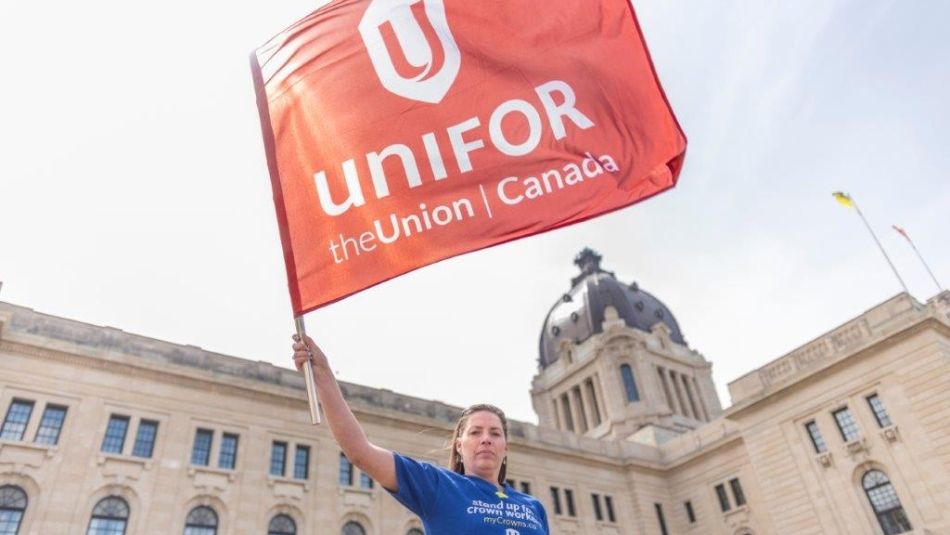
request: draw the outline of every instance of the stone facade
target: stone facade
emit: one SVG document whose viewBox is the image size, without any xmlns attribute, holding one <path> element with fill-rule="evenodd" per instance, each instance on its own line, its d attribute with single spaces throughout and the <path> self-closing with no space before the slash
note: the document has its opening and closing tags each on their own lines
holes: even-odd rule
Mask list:
<svg viewBox="0 0 950 535">
<path fill-rule="evenodd" d="M 572 354 L 539 371 L 531 389 L 541 425 L 511 422 L 510 478 L 542 499 L 554 533 L 654 535 L 667 534 L 739 535 L 884 534 L 863 485 L 895 493 L 913 534 L 950 532 L 950 292 L 945 292 L 924 304 L 903 293 L 729 385 L 733 403 L 723 411 L 712 386 L 710 364 L 698 353 L 669 339 L 669 329 L 660 323 L 649 332 L 630 328 L 607 310 L 601 332 L 566 349 Z M 274 517 L 290 517 L 298 534 L 339 533 L 354 521 L 369 535 L 405 535 L 421 524 L 377 486 L 365 489 L 357 470 L 342 482 L 340 453 L 326 426 L 310 426 L 302 376 L 289 370 L 43 314 L 18 306 L 0 302 L 0 415 L 4 415 L 4 438 L 0 439 L 0 519 L 19 517 L 19 535 L 77 535 L 87 532 L 100 500 L 116 496 L 128 506 L 125 534 L 182 534 L 189 513 L 204 506 L 213 510 L 219 534 L 265 534 Z M 441 464 L 447 455 L 446 440 L 461 409 L 436 402 L 346 383 L 342 388 L 371 439 L 379 445 Z M 113 452 L 103 453 L 111 420 L 123 422 L 128 431 Z M 284 475 L 271 475 L 274 443 L 286 448 Z M 141 430 L 158 424 L 149 456 L 139 451 Z M 197 436 L 211 436 L 206 462 L 195 458 Z M 293 472 L 295 453 L 309 451 L 306 474 Z M 54 441 L 48 416 L 64 408 L 65 416 Z M 638 395 L 631 396 L 623 366 L 628 365 Z M 25 507 L 14 499 L 16 491 L 26 496 Z"/>
</svg>

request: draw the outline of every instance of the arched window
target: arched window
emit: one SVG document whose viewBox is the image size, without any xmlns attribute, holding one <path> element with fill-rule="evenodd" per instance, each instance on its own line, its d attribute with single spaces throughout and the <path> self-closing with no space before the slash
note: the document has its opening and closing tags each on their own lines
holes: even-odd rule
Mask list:
<svg viewBox="0 0 950 535">
<path fill-rule="evenodd" d="M 0 486 L 0 535 L 15 535 L 18 531 L 23 516 L 28 504 L 27 494 L 19 487 L 11 485 Z"/>
<path fill-rule="evenodd" d="M 285 514 L 281 514 L 272 518 L 269 524 L 268 531 L 268 535 L 296 535 L 296 525 L 292 518 Z"/>
<path fill-rule="evenodd" d="M 893 486 L 885 474 L 877 470 L 870 470 L 862 477 L 862 485 L 867 495 L 868 499 L 885 535 L 893 535 L 910 531 L 913 529 Z"/>
<path fill-rule="evenodd" d="M 86 535 L 124 535 L 127 526 L 130 513 L 128 505 L 122 498 L 114 496 L 110 496 L 99 501 L 93 509 L 90 524 Z"/>
<path fill-rule="evenodd" d="M 366 535 L 365 530 L 362 525 L 357 522 L 353 521 L 349 521 L 343 526 L 342 531 L 342 535 Z"/>
<path fill-rule="evenodd" d="M 406 535 L 424 535 L 423 531 L 417 528 L 411 528 L 407 531 Z"/>
<path fill-rule="evenodd" d="M 623 364 L 620 368 L 621 374 L 625 389 L 627 400 L 629 403 L 638 402 L 640 398 L 631 366 L 627 364 Z"/>
<path fill-rule="evenodd" d="M 216 535 L 218 524 L 218 517 L 214 510 L 206 506 L 199 506 L 194 508 L 188 513 L 185 524 L 184 535 Z"/>
</svg>

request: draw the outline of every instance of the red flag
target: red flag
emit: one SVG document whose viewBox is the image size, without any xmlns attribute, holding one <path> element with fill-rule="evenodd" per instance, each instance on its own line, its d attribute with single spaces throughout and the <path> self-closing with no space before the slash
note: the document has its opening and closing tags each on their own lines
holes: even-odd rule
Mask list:
<svg viewBox="0 0 950 535">
<path fill-rule="evenodd" d="M 301 314 L 396 276 L 443 259 L 578 222 L 624 207 L 674 186 L 685 156 L 686 140 L 660 87 L 633 11 L 627 0 L 561 0 L 555 5 L 540 0 L 490 3 L 446 0 L 336 0 L 294 24 L 252 54 L 252 66 L 294 312 Z"/>
<path fill-rule="evenodd" d="M 904 229 L 896 225 L 892 225 L 893 228 L 907 240 L 910 241 L 909 235 L 908 235 Z"/>
</svg>

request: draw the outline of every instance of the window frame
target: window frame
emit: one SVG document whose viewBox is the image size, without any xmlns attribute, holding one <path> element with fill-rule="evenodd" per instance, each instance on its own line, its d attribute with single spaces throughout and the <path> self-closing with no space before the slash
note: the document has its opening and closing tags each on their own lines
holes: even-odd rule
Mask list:
<svg viewBox="0 0 950 535">
<path fill-rule="evenodd" d="M 15 397 L 10 400 L 3 422 L 0 425 L 0 440 L 6 440 L 19 442 L 23 440 L 36 405 L 36 401 L 22 398 Z M 14 416 L 14 408 L 18 405 L 28 407 L 24 422 L 17 421 L 11 422 L 11 416 Z M 10 425 L 22 425 L 16 438 L 8 437 L 4 437 Z"/>
<path fill-rule="evenodd" d="M 686 511 L 687 517 L 690 524 L 696 524 L 696 518 L 695 511 L 692 505 L 691 500 L 686 500 L 684 503 L 684 507 Z"/>
<path fill-rule="evenodd" d="M 279 440 L 272 440 L 271 443 L 269 467 L 268 472 L 270 476 L 282 478 L 286 476 L 287 470 L 287 455 L 289 443 L 287 441 Z M 279 459 L 279 471 L 275 471 L 276 466 L 275 464 Z M 276 455 L 279 449 L 280 451 L 280 458 L 278 459 Z"/>
<path fill-rule="evenodd" d="M 29 506 L 29 496 L 25 489 L 17 485 L 11 484 L 0 485 L 0 491 L 10 488 L 12 493 L 20 493 L 15 499 L 22 500 L 22 506 L 17 503 L 10 505 L 4 505 L 0 502 L 0 513 L 6 512 L 18 514 L 16 521 L 15 529 L 13 533 L 17 534 L 22 526 L 23 520 L 26 515 L 26 512 Z"/>
<path fill-rule="evenodd" d="M 110 495 L 98 500 L 94 505 L 90 514 L 90 520 L 86 531 L 86 535 L 90 535 L 93 528 L 93 524 L 95 520 L 122 520 L 122 535 L 126 533 L 128 529 L 129 520 L 131 516 L 131 508 L 128 503 L 129 502 L 122 497 L 117 495 Z M 96 509 L 107 500 L 116 500 L 122 503 L 125 508 L 125 516 L 105 516 L 101 514 L 96 515 Z"/>
<path fill-rule="evenodd" d="M 131 454 L 132 456 L 145 459 L 150 459 L 154 456 L 160 425 L 160 421 L 147 418 L 139 418 Z M 150 442 L 148 442 L 148 455 L 143 455 L 139 448 L 143 441 L 143 425 L 147 427 L 151 426 L 153 430 Z"/>
<path fill-rule="evenodd" d="M 565 503 L 567 511 L 567 516 L 572 517 L 577 517 L 577 512 L 575 503 L 574 498 L 574 494 L 573 489 L 569 488 L 564 488 Z"/>
<path fill-rule="evenodd" d="M 876 392 L 864 397 L 865 399 L 879 428 L 883 429 L 894 425 L 886 408 L 878 393 Z M 886 420 L 886 424 L 882 419 Z"/>
<path fill-rule="evenodd" d="M 665 515 L 663 511 L 662 504 L 655 502 L 654 504 L 658 522 L 660 529 L 662 535 L 669 535 L 666 522 Z"/>
<path fill-rule="evenodd" d="M 591 497 L 592 501 L 595 518 L 598 521 L 603 521 L 604 517 L 601 505 L 601 501 L 600 494 L 596 493 L 591 493 Z"/>
<path fill-rule="evenodd" d="M 611 495 L 607 495 L 603 495 L 608 521 L 612 523 L 617 523 L 616 516 L 613 504 L 613 499 Z"/>
<path fill-rule="evenodd" d="M 188 535 L 189 532 L 189 528 L 204 529 L 213 529 L 212 535 L 217 535 L 220 525 L 220 516 L 214 508 L 208 505 L 196 505 L 190 509 L 186 515 L 183 531 L 183 534 Z M 191 518 L 193 514 L 200 510 L 206 510 L 211 512 L 214 521 L 214 525 L 192 523 L 194 522 Z"/>
<path fill-rule="evenodd" d="M 729 500 L 729 497 L 725 487 L 725 483 L 719 483 L 714 487 L 720 508 L 721 512 L 725 513 L 731 510 L 732 506 Z"/>
<path fill-rule="evenodd" d="M 215 430 L 202 427 L 196 427 L 189 459 L 189 464 L 192 466 L 209 467 L 211 463 L 211 459 L 214 442 Z M 199 443 L 198 440 L 199 436 L 208 436 L 207 449 L 204 456 L 204 462 L 196 462 L 196 454 Z"/>
<path fill-rule="evenodd" d="M 813 419 L 805 423 L 804 425 L 806 433 L 809 437 L 816 454 L 822 454 L 828 451 L 827 443 L 824 439 L 817 421 Z"/>
<path fill-rule="evenodd" d="M 131 416 L 117 413 L 110 413 L 109 418 L 106 423 L 106 429 L 99 450 L 100 453 L 105 454 L 122 455 L 124 453 L 129 429 L 131 425 Z M 118 439 L 118 450 L 106 450 L 107 444 L 112 444 L 116 440 L 116 436 L 110 436 L 113 426 L 113 421 L 118 422 L 124 421 L 124 427 L 122 430 L 121 438 Z"/>
<path fill-rule="evenodd" d="M 347 535 L 347 528 L 352 525 L 359 530 L 359 535 L 367 535 L 366 529 L 363 524 L 358 521 L 352 519 L 345 522 L 341 527 L 340 531 L 341 535 Z"/>
<path fill-rule="evenodd" d="M 301 444 L 295 444 L 294 455 L 293 478 L 299 480 L 305 481 L 309 479 L 311 452 L 311 448 L 309 445 Z M 304 453 L 305 458 L 301 471 L 299 462 L 301 453 Z"/>
<path fill-rule="evenodd" d="M 860 428 L 856 420 L 850 410 L 849 406 L 846 405 L 833 411 L 832 414 L 834 420 L 844 442 L 849 443 L 859 440 L 861 436 Z M 854 437 L 849 438 L 849 434 L 853 429 Z M 846 417 L 848 421 L 843 423 L 842 420 Z M 838 415 L 844 415 L 841 417 Z"/>
<path fill-rule="evenodd" d="M 238 460 L 238 456 L 240 449 L 240 434 L 231 432 L 222 432 L 219 446 L 217 467 L 223 470 L 227 470 L 231 471 L 236 469 Z M 228 443 L 233 443 L 233 449 L 227 449 L 231 446 L 225 447 Z M 225 466 L 225 460 L 230 460 L 230 464 Z"/>
<path fill-rule="evenodd" d="M 338 464 L 338 476 L 337 480 L 339 485 L 342 487 L 353 487 L 355 479 L 354 476 L 355 468 L 351 461 L 346 456 L 343 452 L 340 452 Z M 344 474 L 346 474 L 346 478 L 344 478 Z"/>
<path fill-rule="evenodd" d="M 554 514 L 559 516 L 564 514 L 561 503 L 560 494 L 560 488 L 555 486 L 550 486 L 550 495 L 552 499 Z"/>
<path fill-rule="evenodd" d="M 747 500 L 746 498 L 738 476 L 733 478 L 729 479 L 728 483 L 733 496 L 733 500 L 735 503 L 737 508 L 747 505 Z"/>
<path fill-rule="evenodd" d="M 375 481 L 366 473 L 360 470 L 359 484 L 359 489 L 371 491 L 375 488 Z"/>
<path fill-rule="evenodd" d="M 622 385 L 624 388 L 624 395 L 626 403 L 630 404 L 640 402 L 642 398 L 641 398 L 638 387 L 636 383 L 636 375 L 629 363 L 623 363 L 619 368 L 622 381 Z"/>
<path fill-rule="evenodd" d="M 35 443 L 50 446 L 57 446 L 63 430 L 68 412 L 69 406 L 49 402 L 45 404 L 33 441 Z M 43 440 L 41 440 L 44 430 L 49 428 L 44 426 L 44 422 L 46 422 L 50 409 L 62 411 L 62 416 L 55 428 L 55 434 L 51 442 Z"/>
<path fill-rule="evenodd" d="M 293 517 L 284 513 L 278 513 L 271 517 L 271 518 L 268 522 L 268 535 L 297 535 L 297 524 Z M 275 530 L 273 524 L 279 519 L 285 519 L 290 522 L 293 531 L 279 531 Z"/>
<path fill-rule="evenodd" d="M 895 535 L 913 531 L 913 525 L 901 501 L 896 489 L 887 474 L 875 467 L 866 471 L 861 478 L 861 485 L 873 513 L 884 535 Z M 897 505 L 887 509 L 879 510 L 871 491 L 888 488 Z M 873 486 L 868 486 L 867 478 L 875 473 L 879 474 L 884 478 L 884 482 L 875 482 Z M 897 525 L 889 526 L 887 521 L 900 523 L 903 519 L 907 526 Z M 902 515 L 902 519 L 895 518 L 891 515 L 898 512 Z M 895 527 L 899 531 L 892 531 Z"/>
</svg>

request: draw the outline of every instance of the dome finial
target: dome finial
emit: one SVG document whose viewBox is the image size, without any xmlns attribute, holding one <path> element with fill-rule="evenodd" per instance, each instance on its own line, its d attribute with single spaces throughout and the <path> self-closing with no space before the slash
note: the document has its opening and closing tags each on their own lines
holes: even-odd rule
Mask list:
<svg viewBox="0 0 950 535">
<path fill-rule="evenodd" d="M 590 248 L 586 247 L 574 257 L 574 262 L 580 269 L 583 275 L 587 275 L 601 271 L 600 264 L 602 256 Z"/>
</svg>

